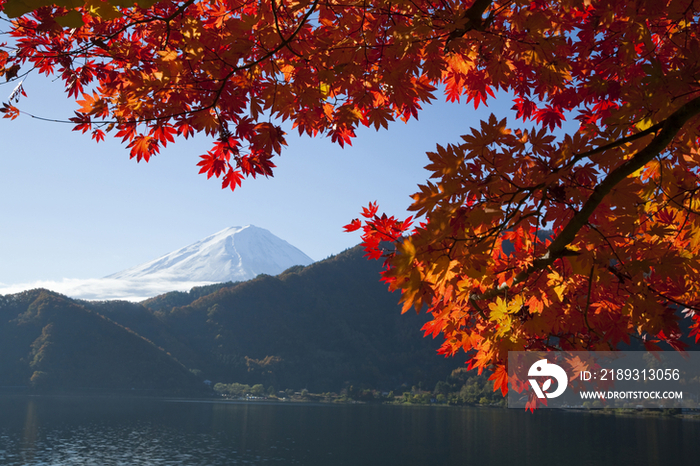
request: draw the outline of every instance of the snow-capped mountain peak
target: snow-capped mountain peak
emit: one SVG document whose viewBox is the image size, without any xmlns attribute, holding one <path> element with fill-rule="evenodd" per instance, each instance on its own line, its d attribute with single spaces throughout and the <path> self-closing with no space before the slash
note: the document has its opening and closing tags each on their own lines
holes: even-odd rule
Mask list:
<svg viewBox="0 0 700 466">
<path fill-rule="evenodd" d="M 154 279 L 167 281 L 210 282 L 243 281 L 251 279 L 261 274 L 277 275 L 293 265 L 309 265 L 314 261 L 300 250 L 266 230 L 252 225 L 227 228 L 201 240 L 149 262 L 122 271 L 104 278 L 119 279 Z"/>
</svg>

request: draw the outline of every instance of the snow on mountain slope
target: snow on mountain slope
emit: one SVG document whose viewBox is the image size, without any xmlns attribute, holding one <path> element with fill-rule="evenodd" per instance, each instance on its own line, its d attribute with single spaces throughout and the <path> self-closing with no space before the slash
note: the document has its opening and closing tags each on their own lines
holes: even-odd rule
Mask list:
<svg viewBox="0 0 700 466">
<path fill-rule="evenodd" d="M 46 281 L 9 285 L 0 284 L 0 294 L 10 294 L 37 288 L 44 288 L 64 294 L 72 298 L 91 300 L 120 300 L 139 301 L 171 291 L 187 291 L 194 287 L 230 281 L 243 281 L 254 278 L 261 273 L 275 275 L 294 265 L 308 265 L 314 261 L 298 249 L 264 229 L 250 226 L 228 228 L 197 242 L 154 260 L 100 279 L 73 279 L 65 278 L 59 281 Z"/>
<path fill-rule="evenodd" d="M 254 278 L 260 274 L 277 275 L 293 265 L 309 265 L 314 261 L 298 249 L 264 229 L 250 225 L 242 227 L 231 227 L 152 261 L 136 266 L 106 277 L 108 279 L 142 279 L 177 282 L 213 282 L 242 281 Z"/>
</svg>

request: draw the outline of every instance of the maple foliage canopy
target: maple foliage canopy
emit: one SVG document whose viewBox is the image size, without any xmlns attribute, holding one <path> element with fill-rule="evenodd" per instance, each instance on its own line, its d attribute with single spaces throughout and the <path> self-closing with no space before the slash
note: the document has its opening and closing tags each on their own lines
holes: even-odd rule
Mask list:
<svg viewBox="0 0 700 466">
<path fill-rule="evenodd" d="M 404 310 L 426 308 L 432 315 L 425 334 L 444 335 L 443 353 L 449 356 L 463 349 L 471 354 L 470 367 L 491 368 L 497 388 L 506 389 L 505 361 L 509 350 L 608 350 L 637 337 L 651 350 L 662 340 L 680 350 L 679 308 L 692 320 L 691 335 L 700 338 L 700 155 L 697 150 L 700 133 L 700 0 L 510 0 L 190 0 L 184 1 L 0 0 L 10 22 L 11 45 L 0 50 L 0 72 L 10 81 L 31 72 L 59 76 L 78 105 L 73 127 L 101 141 L 110 132 L 128 145 L 131 157 L 146 161 L 176 137 L 204 133 L 217 138 L 211 150 L 199 160 L 200 172 L 221 179 L 224 188 L 237 188 L 245 177 L 270 176 L 285 140 L 278 122 L 288 121 L 299 134 L 324 135 L 341 145 L 350 144 L 359 125 L 385 129 L 391 120 L 416 118 L 421 107 L 444 92 L 446 99 L 481 106 L 498 92 L 511 97 L 516 121 L 493 115 L 465 133 L 460 142 L 441 146 L 429 154 L 431 179 L 414 194 L 412 209 L 420 219 L 419 226 L 381 214 L 373 203 L 346 229 L 361 229 L 368 256 L 387 260 L 383 278 L 393 290 L 401 290 Z M 15 118 L 21 111 L 13 100 L 1 108 L 6 118 Z"/>
</svg>

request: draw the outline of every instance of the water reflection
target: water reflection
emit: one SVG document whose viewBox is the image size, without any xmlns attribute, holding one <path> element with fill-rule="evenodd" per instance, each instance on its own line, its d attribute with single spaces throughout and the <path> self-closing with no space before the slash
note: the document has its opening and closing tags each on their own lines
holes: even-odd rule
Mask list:
<svg viewBox="0 0 700 466">
<path fill-rule="evenodd" d="M 38 430 L 37 408 L 34 400 L 30 400 L 27 402 L 26 415 L 22 438 L 23 445 L 22 456 L 25 463 L 31 463 L 34 459 L 34 453 L 36 449 L 36 445 Z"/>
<path fill-rule="evenodd" d="M 374 406 L 169 402 L 153 400 L 50 398 L 0 399 L 0 464 L 4 466 L 34 465 L 51 466 L 162 466 L 211 466 L 243 464 L 274 464 L 316 466 L 421 466 L 433 464 L 444 466 L 472 464 L 485 466 L 510 464 L 535 465 L 561 463 L 574 466 L 633 464 L 648 465 L 695 464 L 700 422 L 671 419 L 622 418 L 587 414 L 544 411 L 533 413 L 500 409 L 460 409 L 428 407 Z"/>
</svg>

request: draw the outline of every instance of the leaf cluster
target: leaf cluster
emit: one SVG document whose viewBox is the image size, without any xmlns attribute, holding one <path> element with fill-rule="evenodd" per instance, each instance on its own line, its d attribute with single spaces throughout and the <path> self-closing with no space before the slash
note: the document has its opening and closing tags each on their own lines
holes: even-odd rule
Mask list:
<svg viewBox="0 0 700 466">
<path fill-rule="evenodd" d="M 456 99 L 463 91 L 478 105 L 488 93 L 483 86 L 511 91 L 517 120 L 534 122 L 532 127 L 514 126 L 494 115 L 462 137 L 462 142 L 439 147 L 429 154 L 431 179 L 413 196 L 412 208 L 423 221 L 411 231 L 398 220 L 379 216 L 375 205 L 346 228 L 362 230 L 369 257 L 386 257 L 384 279 L 393 290 L 401 290 L 405 310 L 426 308 L 433 320 L 422 327 L 427 335 L 444 337 L 442 352 L 448 356 L 462 350 L 472 355 L 471 367 L 491 370 L 496 389 L 509 390 L 505 367 L 508 351 L 539 350 L 610 350 L 636 340 L 652 351 L 662 342 L 682 351 L 687 345 L 681 340 L 680 309 L 692 322 L 690 335 L 700 339 L 700 285 L 698 193 L 699 64 L 693 52 L 700 44 L 697 32 L 700 4 L 688 0 L 651 5 L 645 2 L 580 2 L 491 3 L 488 28 L 477 37 L 463 36 L 458 40 L 472 46 L 451 60 L 462 59 L 466 76 L 481 77 L 480 84 L 451 77 L 446 87 Z M 387 231 L 392 231 L 396 248 L 386 251 L 377 247 Z M 545 228 L 553 232 L 546 238 L 539 234 Z M 568 117 L 578 124 L 563 124 Z M 513 245 L 507 253 L 503 244 Z"/>
</svg>

